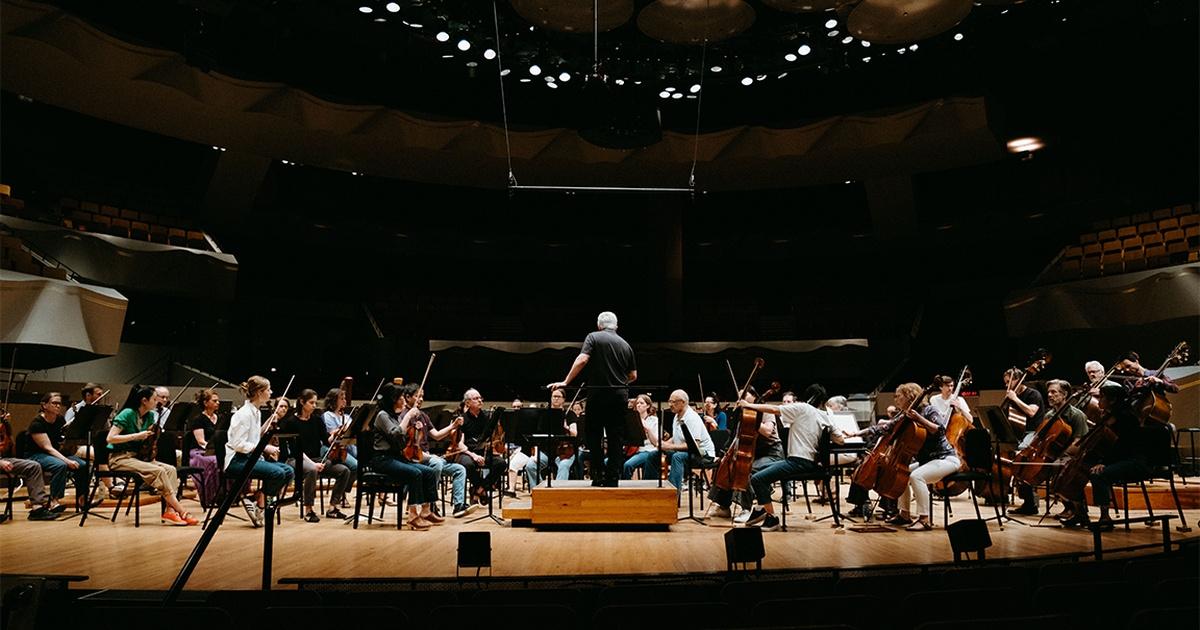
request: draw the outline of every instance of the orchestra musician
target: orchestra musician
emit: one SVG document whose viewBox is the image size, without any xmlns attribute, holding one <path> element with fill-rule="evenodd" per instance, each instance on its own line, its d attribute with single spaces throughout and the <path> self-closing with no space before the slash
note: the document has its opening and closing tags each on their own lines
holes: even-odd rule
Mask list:
<svg viewBox="0 0 1200 630">
<path fill-rule="evenodd" d="M 344 391 L 339 388 L 329 389 L 324 399 L 322 418 L 326 431 L 332 440 L 338 429 L 343 426 L 350 423 L 352 419 L 346 412 L 348 402 Z M 357 470 L 358 465 L 357 458 L 357 445 L 350 444 L 345 447 L 345 457 L 342 463 L 353 472 Z M 328 443 L 322 446 L 321 454 L 323 458 L 330 447 Z M 349 507 L 347 502 L 340 507 Z"/>
<path fill-rule="evenodd" d="M 529 458 L 523 469 L 528 483 L 531 489 L 540 483 L 540 470 L 549 466 L 549 458 L 544 450 L 539 450 L 536 460 Z M 554 461 L 555 467 L 555 480 L 567 480 L 577 458 L 577 449 L 571 448 L 567 457 L 562 457 L 557 454 Z M 564 413 L 562 429 L 564 434 L 574 437 L 578 436 L 578 425 L 577 421 L 580 411 L 572 414 Z M 564 410 L 565 404 L 565 396 L 562 389 L 552 390 L 550 397 L 550 409 Z"/>
<path fill-rule="evenodd" d="M 431 526 L 443 524 L 444 519 L 431 511 L 431 504 L 437 497 L 437 473 L 433 468 L 407 459 L 404 454 L 409 426 L 419 414 L 419 408 L 408 408 L 406 412 L 402 387 L 389 382 L 381 388 L 379 407 L 373 422 L 374 447 L 376 454 L 371 463 L 373 469 L 395 479 L 404 481 L 408 490 L 409 528 L 418 531 L 428 530 Z"/>
<path fill-rule="evenodd" d="M 410 421 L 417 426 L 417 437 L 423 459 L 418 463 L 431 467 L 436 473 L 436 483 L 439 488 L 442 474 L 449 474 L 451 478 L 452 504 L 452 514 L 454 518 L 462 518 L 478 508 L 477 504 L 466 503 L 466 488 L 467 472 L 464 466 L 455 462 L 448 462 L 445 458 L 434 455 L 428 450 L 429 440 L 442 440 L 464 424 L 464 419 L 460 416 L 441 429 L 435 429 L 428 415 L 421 409 L 424 399 L 424 392 L 416 383 L 401 386 L 407 409 L 401 413 L 407 414 L 411 410 L 415 410 L 415 414 Z M 466 449 L 465 442 L 460 431 L 457 443 L 449 445 L 446 455 L 452 457 Z"/>
<path fill-rule="evenodd" d="M 597 316 L 597 330 L 587 335 L 580 351 L 564 380 L 547 385 L 551 391 L 565 387 L 582 373 L 590 386 L 588 397 L 589 420 L 586 424 L 586 446 L 588 453 L 593 486 L 617 487 L 622 472 L 625 457 L 622 443 L 624 415 L 629 397 L 627 386 L 637 380 L 635 356 L 629 344 L 617 333 L 618 323 L 617 316 L 608 310 Z M 608 447 L 607 457 L 602 445 L 606 436 Z"/>
<path fill-rule="evenodd" d="M 643 444 L 639 446 L 636 453 L 624 461 L 622 479 L 631 479 L 633 471 L 640 468 L 643 472 L 643 478 L 649 479 L 653 477 L 655 468 L 654 464 L 659 457 L 658 445 L 661 428 L 661 423 L 658 417 L 652 413 L 654 408 L 651 398 L 648 394 L 639 394 L 634 401 L 634 407 L 640 418 L 645 438 Z"/>
<path fill-rule="evenodd" d="M 1159 393 L 1177 393 L 1180 389 L 1169 377 L 1156 371 L 1145 368 L 1140 364 L 1140 358 L 1137 352 L 1131 350 L 1123 354 L 1118 364 L 1119 371 L 1137 377 L 1131 382 L 1127 381 L 1127 390 L 1141 390 L 1152 389 Z"/>
<path fill-rule="evenodd" d="M 802 394 L 808 402 L 794 402 L 779 404 L 759 404 L 739 401 L 738 407 L 764 413 L 764 424 L 768 414 L 779 418 L 782 423 L 789 427 L 789 432 L 786 458 L 770 464 L 751 475 L 750 484 L 754 497 L 754 504 L 745 523 L 749 526 L 759 526 L 765 531 L 774 531 L 780 527 L 780 520 L 775 516 L 772 501 L 773 483 L 797 474 L 814 470 L 817 466 L 817 449 L 822 431 L 828 430 L 832 441 L 841 443 L 843 439 L 840 432 L 836 431 L 825 407 L 828 395 L 824 387 L 818 384 L 811 384 Z"/>
<path fill-rule="evenodd" d="M 709 463 L 716 458 L 715 446 L 698 413 L 690 407 L 687 392 L 679 388 L 669 395 L 669 407 L 674 416 L 671 438 L 660 442 L 660 448 L 665 453 L 669 453 L 669 465 L 668 480 L 677 490 L 681 489 L 685 467 L 690 466 L 698 466 Z M 700 461 L 696 461 L 688 452 L 688 446 L 682 430 L 685 426 L 700 451 Z M 654 464 L 653 475 L 659 474 L 658 461 L 652 460 Z"/>
<path fill-rule="evenodd" d="M 218 423 L 217 411 L 220 403 L 220 398 L 216 391 L 211 389 L 200 389 L 193 398 L 201 411 L 189 420 L 185 437 L 185 446 L 184 451 L 187 455 L 189 465 L 200 469 L 201 473 L 198 480 L 198 488 L 201 504 L 205 506 L 212 505 L 217 496 L 219 480 L 217 458 L 215 454 L 207 454 L 210 442 L 215 434 Z"/>
<path fill-rule="evenodd" d="M 1092 360 L 1085 363 L 1085 372 L 1088 382 L 1091 386 L 1090 394 L 1096 397 L 1099 393 L 1099 388 L 1103 386 L 1114 385 L 1118 385 L 1115 381 L 1104 379 L 1106 372 L 1104 365 L 1098 361 Z"/>
<path fill-rule="evenodd" d="M 1047 393 L 1046 397 L 1049 408 L 1047 415 L 1048 420 L 1052 418 L 1062 418 L 1071 428 L 1071 439 L 1072 445 L 1076 445 L 1085 437 L 1089 430 L 1087 418 L 1083 411 L 1072 405 L 1065 405 L 1071 394 L 1071 386 L 1069 382 L 1061 379 L 1055 379 L 1047 382 Z M 1071 520 L 1074 516 L 1074 511 L 1070 505 L 1065 505 L 1064 510 L 1055 516 L 1060 520 Z M 1109 386 L 1121 387 L 1114 383 Z"/>
<path fill-rule="evenodd" d="M 727 430 L 728 420 L 728 416 L 718 408 L 720 402 L 719 398 L 715 392 L 710 392 L 704 396 L 702 412 L 702 417 L 709 430 Z"/>
<path fill-rule="evenodd" d="M 182 526 L 196 525 L 199 521 L 189 515 L 181 505 L 176 495 L 179 484 L 175 467 L 162 462 L 139 458 L 146 440 L 156 440 L 159 432 L 149 430 L 158 420 L 155 405 L 155 393 L 153 388 L 146 386 L 134 386 L 121 410 L 114 418 L 107 437 L 110 470 L 136 473 L 146 485 L 154 489 L 167 505 L 160 519 L 164 524 Z"/>
<path fill-rule="evenodd" d="M 57 501 L 64 496 L 68 477 L 73 478 L 76 490 L 77 503 L 86 494 L 89 475 L 88 463 L 83 459 L 75 455 L 67 456 L 58 450 L 62 443 L 62 430 L 63 424 L 60 420 L 59 412 L 62 406 L 62 395 L 57 392 L 49 392 L 40 397 L 40 411 L 26 431 L 28 458 L 38 463 L 41 467 L 45 476 L 50 478 L 50 499 L 47 505 L 52 513 L 59 514 L 65 511 L 65 507 Z"/>
<path fill-rule="evenodd" d="M 27 490 L 32 509 L 28 514 L 27 519 L 35 521 L 47 521 L 56 519 L 58 515 L 50 510 L 50 496 L 45 487 L 42 467 L 35 460 L 15 458 L 15 446 L 11 424 L 8 419 L 8 415 L 5 411 L 0 418 L 0 474 L 21 480 Z M 1 514 L 0 523 L 7 519 L 7 514 Z"/>
<path fill-rule="evenodd" d="M 1003 377 L 1006 388 L 1005 398 L 1008 405 L 1008 421 L 1026 430 L 1024 436 L 1016 450 L 1024 449 L 1033 439 L 1045 416 L 1046 406 L 1040 391 L 1024 384 L 1025 371 L 1017 368 L 1010 368 L 1004 372 Z M 1012 512 L 1024 515 L 1033 515 L 1038 513 L 1037 500 L 1032 487 L 1023 483 L 1016 483 L 1017 494 L 1022 499 L 1022 504 Z"/>
<path fill-rule="evenodd" d="M 506 478 L 505 470 L 507 466 L 502 455 L 493 452 L 489 466 L 486 450 L 491 447 L 491 435 L 487 433 L 491 415 L 483 409 L 483 399 L 481 394 L 476 388 L 469 388 L 463 395 L 463 414 L 464 422 L 461 428 L 466 450 L 458 454 L 455 461 L 466 469 L 467 477 L 470 482 L 472 495 L 469 502 L 481 505 L 485 504 L 488 491 L 493 490 Z"/>
<path fill-rule="evenodd" d="M 247 398 L 245 403 L 232 415 L 226 441 L 224 468 L 228 477 L 238 477 L 244 470 L 263 435 L 263 423 L 260 408 L 268 402 L 272 394 L 270 382 L 265 377 L 254 375 L 239 386 Z M 261 489 L 251 495 L 243 496 L 242 503 L 253 527 L 261 527 L 264 522 L 264 511 L 268 500 L 274 502 L 294 478 L 293 468 L 283 463 L 260 457 L 253 465 L 250 478 L 262 480 Z M 286 415 L 287 408 L 283 405 L 277 405 L 269 421 L 278 422 Z M 278 457 L 279 449 L 276 445 L 267 444 L 262 452 L 264 456 L 271 455 Z"/>
<path fill-rule="evenodd" d="M 760 422 L 754 450 L 754 458 L 750 468 L 751 475 L 785 459 L 776 413 L 764 413 Z M 734 523 L 743 523 L 749 520 L 753 497 L 751 492 L 736 491 L 711 485 L 708 495 L 711 502 L 706 515 L 718 518 L 732 518 L 731 508 L 735 501 L 742 509 Z M 754 387 L 750 385 L 743 394 L 742 402 L 747 403 L 756 403 L 758 395 Z M 789 392 L 784 395 L 784 403 L 795 402 L 794 394 Z"/>
<path fill-rule="evenodd" d="M 1101 456 L 1101 462 L 1094 465 L 1089 469 L 1089 478 L 1092 488 L 1092 502 L 1100 506 L 1099 523 L 1104 530 L 1110 530 L 1112 525 L 1109 508 L 1113 484 L 1146 479 L 1151 474 L 1146 459 L 1146 448 L 1143 437 L 1143 431 L 1136 415 L 1128 405 L 1128 395 L 1124 387 L 1117 385 L 1101 386 L 1098 401 L 1104 421 L 1116 435 L 1116 441 L 1111 450 Z M 1071 511 L 1062 521 L 1064 526 L 1086 526 L 1090 524 L 1087 501 L 1072 502 L 1067 506 Z M 1066 454 L 1072 454 L 1069 448 Z"/>
<path fill-rule="evenodd" d="M 154 388 L 154 411 L 156 412 L 157 422 L 160 428 L 164 428 L 166 422 L 171 410 L 170 405 L 171 402 L 170 391 L 166 386 L 158 386 Z"/>
<path fill-rule="evenodd" d="M 955 378 L 944 375 L 939 375 L 934 378 L 939 387 L 939 393 L 930 398 L 929 402 L 939 413 L 948 418 L 951 416 L 952 408 L 956 409 L 969 421 L 974 425 L 974 418 L 969 406 L 961 396 L 954 395 Z"/>
<path fill-rule="evenodd" d="M 297 413 L 287 416 L 281 423 L 281 432 L 297 434 L 298 453 L 289 453 L 289 463 L 294 466 L 295 460 L 300 460 L 302 475 L 302 500 L 305 512 L 304 521 L 311 523 L 319 522 L 320 518 L 313 510 L 318 477 L 334 478 L 329 509 L 325 513 L 325 517 L 340 519 L 346 518 L 337 507 L 345 500 L 346 492 L 352 480 L 352 471 L 342 462 L 326 461 L 322 463 L 322 446 L 328 442 L 329 436 L 323 420 L 314 417 L 318 399 L 318 393 L 311 389 L 304 389 L 297 395 Z"/>
<path fill-rule="evenodd" d="M 81 400 L 70 406 L 65 412 L 63 428 L 71 425 L 80 411 L 85 407 L 94 403 L 100 399 L 104 392 L 102 387 L 98 384 L 89 382 L 81 390 Z M 109 477 L 102 477 L 96 492 L 96 501 L 102 501 L 110 496 L 112 483 Z M 76 449 L 74 455 L 90 463 L 94 463 L 94 453 L 90 451 L 88 444 L 81 444 Z M 95 433 L 94 441 L 99 442 L 100 436 L 104 434 L 103 430 Z M 108 470 L 108 464 L 100 464 L 97 469 L 103 471 Z"/>
<path fill-rule="evenodd" d="M 915 383 L 905 383 L 896 389 L 896 405 L 902 409 L 908 409 L 906 416 L 926 429 L 927 435 L 915 461 L 910 466 L 910 474 L 908 486 L 898 500 L 899 514 L 888 522 L 895 525 L 908 525 L 907 529 L 911 531 L 927 531 L 932 529 L 930 485 L 961 468 L 961 462 L 954 447 L 947 441 L 946 432 L 949 416 L 940 412 L 931 404 L 927 404 L 920 412 L 910 407 L 915 399 L 921 395 L 922 388 Z M 914 497 L 917 504 L 915 522 L 911 518 L 911 504 Z"/>
</svg>

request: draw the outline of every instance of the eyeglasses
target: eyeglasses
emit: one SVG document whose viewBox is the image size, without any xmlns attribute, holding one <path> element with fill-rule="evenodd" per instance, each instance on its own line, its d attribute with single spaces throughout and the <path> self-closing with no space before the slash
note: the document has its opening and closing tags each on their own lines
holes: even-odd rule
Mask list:
<svg viewBox="0 0 1200 630">
<path fill-rule="evenodd" d="M 685 404 L 686 401 L 678 399 L 670 399 L 668 404 L 673 404 L 677 403 L 681 404 Z"/>
<path fill-rule="evenodd" d="M 61 406 L 63 402 L 59 401 L 50 401 L 46 404 L 50 405 Z"/>
</svg>

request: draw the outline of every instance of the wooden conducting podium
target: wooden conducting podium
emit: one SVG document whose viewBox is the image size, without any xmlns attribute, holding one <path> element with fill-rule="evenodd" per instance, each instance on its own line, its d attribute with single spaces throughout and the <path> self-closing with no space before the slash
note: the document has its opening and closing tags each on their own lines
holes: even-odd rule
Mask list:
<svg viewBox="0 0 1200 630">
<path fill-rule="evenodd" d="M 660 488 L 658 480 L 635 480 L 621 481 L 619 487 L 593 487 L 588 480 L 560 480 L 547 487 L 544 482 L 533 489 L 530 501 L 511 501 L 506 503 L 503 511 L 505 519 L 528 522 L 534 526 L 549 525 L 633 525 L 640 526 L 657 525 L 668 526 L 676 522 L 678 514 L 676 488 L 665 482 Z"/>
</svg>

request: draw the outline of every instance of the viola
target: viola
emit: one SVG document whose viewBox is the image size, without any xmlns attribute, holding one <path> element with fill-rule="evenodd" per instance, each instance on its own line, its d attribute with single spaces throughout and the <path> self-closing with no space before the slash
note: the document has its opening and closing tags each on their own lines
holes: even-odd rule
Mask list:
<svg viewBox="0 0 1200 630">
<path fill-rule="evenodd" d="M 907 414 L 939 386 L 931 384 L 904 409 L 889 419 L 892 423 L 887 433 L 881 437 L 874 448 L 855 472 L 853 482 L 861 487 L 875 490 L 880 496 L 897 500 L 907 486 L 910 473 L 909 466 L 926 440 L 927 432 L 925 428 L 908 418 Z"/>
</svg>

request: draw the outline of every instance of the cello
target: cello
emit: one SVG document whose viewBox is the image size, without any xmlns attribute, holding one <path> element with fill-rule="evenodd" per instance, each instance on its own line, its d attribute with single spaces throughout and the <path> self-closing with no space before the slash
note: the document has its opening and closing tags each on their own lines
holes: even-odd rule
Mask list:
<svg viewBox="0 0 1200 630">
<path fill-rule="evenodd" d="M 1050 492 L 1061 499 L 1081 504 L 1086 498 L 1085 489 L 1090 480 L 1089 472 L 1093 465 L 1116 444 L 1118 437 L 1111 425 L 1116 419 L 1110 410 L 1105 412 L 1100 421 L 1088 433 L 1078 445 L 1075 453 L 1064 455 L 1059 461 L 1063 468 L 1052 482 Z"/>
<path fill-rule="evenodd" d="M 738 417 L 738 425 L 736 437 L 723 456 L 711 483 L 716 487 L 726 490 L 748 491 L 749 487 L 750 470 L 753 462 L 757 439 L 762 418 L 761 414 L 744 408 Z M 738 390 L 737 400 L 741 401 L 757 373 L 766 364 L 762 358 L 756 358 L 750 375 L 744 387 Z"/>
<path fill-rule="evenodd" d="M 955 405 L 950 404 L 950 414 L 946 430 L 947 441 L 954 447 L 962 464 L 960 470 L 967 470 L 968 466 L 965 447 L 965 433 L 973 427 L 973 423 Z M 968 482 L 957 481 L 948 483 L 939 482 L 937 489 L 942 496 L 955 497 L 968 489 Z M 964 366 L 956 383 L 955 388 L 949 401 L 954 401 L 960 394 L 964 386 L 971 383 L 973 377 L 968 366 Z"/>
<path fill-rule="evenodd" d="M 1135 388 L 1132 393 L 1134 397 L 1132 407 L 1137 414 L 1141 424 L 1153 423 L 1166 425 L 1170 422 L 1172 411 L 1172 405 L 1163 393 L 1159 392 L 1152 384 L 1146 383 Z M 1155 374 L 1161 376 L 1164 370 L 1170 366 L 1186 362 L 1189 356 L 1190 348 L 1186 341 L 1178 344 L 1167 357 Z"/>
<path fill-rule="evenodd" d="M 874 448 L 855 472 L 853 482 L 863 488 L 876 491 L 880 496 L 892 499 L 898 499 L 908 484 L 910 473 L 909 466 L 924 443 L 927 435 L 927 430 L 907 417 L 908 412 L 914 409 L 925 397 L 938 388 L 935 383 L 927 387 L 902 410 L 887 420 L 892 423 L 887 433 L 881 437 Z"/>
</svg>

